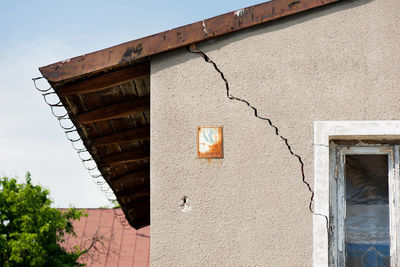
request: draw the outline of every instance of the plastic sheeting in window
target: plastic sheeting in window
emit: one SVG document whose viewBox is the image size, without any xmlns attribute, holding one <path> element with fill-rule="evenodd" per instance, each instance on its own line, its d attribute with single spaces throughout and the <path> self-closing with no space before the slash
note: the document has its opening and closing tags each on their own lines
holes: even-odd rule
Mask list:
<svg viewBox="0 0 400 267">
<path fill-rule="evenodd" d="M 345 236 L 346 250 L 346 266 L 357 267 L 365 267 L 390 266 L 390 245 L 389 222 L 388 187 L 388 161 L 386 155 L 346 155 L 346 162 L 345 188 L 346 200 Z"/>
</svg>

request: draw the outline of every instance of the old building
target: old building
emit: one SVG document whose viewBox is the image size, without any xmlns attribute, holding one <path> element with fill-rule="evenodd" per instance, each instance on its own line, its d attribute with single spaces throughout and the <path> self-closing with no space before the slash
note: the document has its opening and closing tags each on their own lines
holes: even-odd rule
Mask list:
<svg viewBox="0 0 400 267">
<path fill-rule="evenodd" d="M 400 122 L 398 112 L 400 20 L 400 2 L 396 0 L 304 0 L 298 1 L 274 0 L 185 26 L 39 68 L 59 96 L 86 147 L 96 162 L 101 173 L 116 195 L 131 225 L 136 228 L 151 224 L 151 262 L 153 266 L 239 266 L 246 265 L 269 266 L 359 266 L 398 266 L 400 261 L 399 236 L 399 166 Z"/>
</svg>

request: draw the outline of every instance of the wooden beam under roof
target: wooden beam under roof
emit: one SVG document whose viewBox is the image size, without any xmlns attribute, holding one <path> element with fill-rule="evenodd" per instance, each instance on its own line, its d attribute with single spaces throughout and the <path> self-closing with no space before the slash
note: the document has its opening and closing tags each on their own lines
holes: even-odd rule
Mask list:
<svg viewBox="0 0 400 267">
<path fill-rule="evenodd" d="M 138 170 L 133 171 L 120 176 L 114 177 L 109 180 L 114 184 L 118 184 L 118 183 L 122 184 L 130 182 L 130 181 L 145 178 L 149 178 L 150 176 L 150 169 L 148 165 L 146 168 Z"/>
<path fill-rule="evenodd" d="M 130 162 L 136 162 L 150 159 L 150 151 L 148 147 L 144 147 L 142 148 L 136 148 L 135 150 L 112 154 L 101 158 L 99 164 L 98 162 L 98 167 L 103 167 L 110 166 L 116 164 L 122 164 Z"/>
<path fill-rule="evenodd" d="M 113 144 L 128 142 L 133 142 L 142 140 L 146 140 L 150 139 L 150 125 L 146 125 L 144 126 L 116 133 L 109 135 L 99 137 L 88 141 L 89 145 L 94 147 Z"/>
<path fill-rule="evenodd" d="M 141 206 L 136 205 L 140 203 L 146 202 L 150 203 L 150 198 L 149 200 L 150 192 L 150 188 L 146 188 L 148 189 L 143 189 L 137 192 L 135 192 L 126 196 L 117 195 L 123 200 L 127 208 L 132 209 L 136 209 Z M 137 208 L 134 207 L 136 206 Z"/>
<path fill-rule="evenodd" d="M 125 206 L 127 209 L 128 210 L 138 210 L 139 207 L 146 206 L 150 204 L 150 199 L 145 197 L 139 197 L 141 198 L 137 198 L 131 202 L 125 204 Z M 150 195 L 150 192 L 149 193 Z"/>
<path fill-rule="evenodd" d="M 143 75 L 150 73 L 150 64 L 148 60 L 146 62 L 111 72 L 105 73 L 105 74 L 88 79 L 80 81 L 67 84 L 56 88 L 57 93 L 61 97 L 72 95 L 82 94 L 87 93 L 98 91 L 118 85 Z"/>
<path fill-rule="evenodd" d="M 150 56 L 175 49 L 188 46 L 192 44 L 197 43 L 268 22 L 290 15 L 343 0 L 303 0 L 299 1 L 289 0 L 273 0 L 267 2 L 245 8 L 191 24 L 121 44 L 105 49 L 52 64 L 39 69 L 43 76 L 51 83 L 56 83 L 74 80 L 96 73 L 140 62 L 140 60 L 145 60 Z"/>
<path fill-rule="evenodd" d="M 142 97 L 133 99 L 123 102 L 118 103 L 103 107 L 80 114 L 75 117 L 74 122 L 78 124 L 85 124 L 99 121 L 103 121 L 113 119 L 124 117 L 135 114 L 135 113 L 150 110 L 150 96 L 148 95 Z"/>
<path fill-rule="evenodd" d="M 147 214 L 142 217 L 138 217 L 133 215 L 129 213 L 127 214 L 128 218 L 132 218 L 132 223 L 129 224 L 136 229 L 139 229 L 146 226 L 150 225 L 150 214 Z M 128 221 L 129 223 L 129 220 Z"/>
<path fill-rule="evenodd" d="M 148 179 L 147 183 L 145 183 L 139 186 L 137 186 L 126 188 L 120 190 L 115 192 L 121 198 L 131 197 L 141 199 L 139 198 L 145 197 L 150 195 L 150 182 Z"/>
<path fill-rule="evenodd" d="M 137 171 L 130 172 L 124 175 L 111 179 L 110 182 L 113 189 L 118 192 L 127 188 L 134 188 L 138 187 L 149 186 L 150 178 L 150 170 L 148 166 L 146 169 L 142 169 Z"/>
</svg>

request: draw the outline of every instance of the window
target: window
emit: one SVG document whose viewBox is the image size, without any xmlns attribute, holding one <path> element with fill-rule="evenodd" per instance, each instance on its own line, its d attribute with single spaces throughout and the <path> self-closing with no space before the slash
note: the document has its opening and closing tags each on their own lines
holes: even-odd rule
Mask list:
<svg viewBox="0 0 400 267">
<path fill-rule="evenodd" d="M 329 219 L 329 228 L 324 216 L 314 215 L 313 222 L 313 266 L 399 266 L 398 238 L 400 210 L 399 197 L 399 178 L 400 121 L 345 121 L 343 122 L 314 122 L 314 184 L 315 198 L 314 209 L 316 214 L 326 215 Z"/>
<path fill-rule="evenodd" d="M 335 156 L 330 159 L 331 164 L 330 185 L 330 222 L 329 245 L 329 260 L 331 266 L 351 266 L 355 267 L 374 266 L 390 266 L 391 258 L 395 260 L 395 251 L 391 251 L 391 247 L 395 246 L 396 240 L 389 237 L 396 237 L 395 219 L 397 204 L 394 200 L 394 193 L 399 185 L 395 181 L 399 179 L 395 172 L 395 164 L 398 164 L 398 154 L 399 146 L 383 144 L 379 145 L 362 143 L 358 145 L 336 145 L 334 141 L 330 144 Z"/>
</svg>

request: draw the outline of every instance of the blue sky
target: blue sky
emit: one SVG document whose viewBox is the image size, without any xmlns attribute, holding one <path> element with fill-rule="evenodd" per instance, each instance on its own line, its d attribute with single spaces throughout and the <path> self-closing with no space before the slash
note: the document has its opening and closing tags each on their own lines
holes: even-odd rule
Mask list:
<svg viewBox="0 0 400 267">
<path fill-rule="evenodd" d="M 82 164 L 57 122 L 44 102 L 39 92 L 34 89 L 31 79 L 40 76 L 38 67 L 94 51 L 218 15 L 266 1 L 241 1 L 237 0 L 223 1 L 73 1 L 38 1 L 1 1 L 0 6 L 1 14 L 0 23 L 0 176 L 16 176 L 22 180 L 26 171 L 31 171 L 33 182 L 40 183 L 51 191 L 55 207 L 67 207 L 71 204 L 77 207 L 96 207 L 108 205 L 107 199 L 95 184 Z"/>
</svg>

